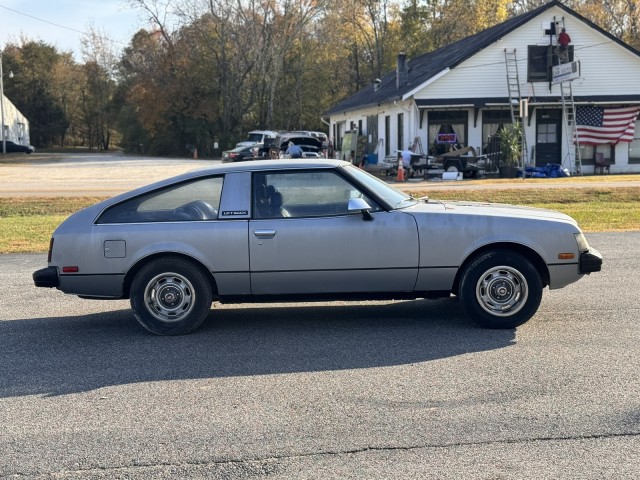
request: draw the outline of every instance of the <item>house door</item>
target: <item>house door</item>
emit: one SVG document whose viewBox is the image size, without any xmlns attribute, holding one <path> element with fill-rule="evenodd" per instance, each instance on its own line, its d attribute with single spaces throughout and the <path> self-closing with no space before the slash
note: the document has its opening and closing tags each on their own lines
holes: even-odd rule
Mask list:
<svg viewBox="0 0 640 480">
<path fill-rule="evenodd" d="M 540 109 L 537 115 L 536 138 L 536 147 L 535 162 L 536 166 L 544 166 L 550 163 L 555 164 L 562 164 L 561 153 L 561 145 L 560 140 L 561 136 L 562 114 L 562 109 Z"/>
</svg>

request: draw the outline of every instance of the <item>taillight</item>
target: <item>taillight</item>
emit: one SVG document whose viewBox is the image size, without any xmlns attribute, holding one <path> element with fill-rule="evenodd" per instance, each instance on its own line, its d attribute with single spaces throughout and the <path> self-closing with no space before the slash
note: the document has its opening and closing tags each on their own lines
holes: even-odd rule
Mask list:
<svg viewBox="0 0 640 480">
<path fill-rule="evenodd" d="M 51 237 L 49 247 L 48 253 L 47 262 L 50 263 L 52 258 L 52 252 L 54 243 L 54 239 L 55 238 Z"/>
</svg>

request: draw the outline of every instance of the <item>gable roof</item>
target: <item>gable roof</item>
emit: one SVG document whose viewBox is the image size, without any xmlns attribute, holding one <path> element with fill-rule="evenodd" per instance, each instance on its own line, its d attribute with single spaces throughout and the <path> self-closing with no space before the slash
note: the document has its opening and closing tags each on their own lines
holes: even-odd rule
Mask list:
<svg viewBox="0 0 640 480">
<path fill-rule="evenodd" d="M 447 69 L 452 69 L 477 53 L 528 22 L 545 11 L 553 7 L 558 7 L 638 56 L 640 52 L 609 33 L 556 0 L 554 0 L 537 8 L 475 34 L 434 51 L 413 58 L 408 61 L 408 70 L 405 84 L 398 88 L 396 84 L 396 69 L 383 77 L 377 90 L 370 85 L 362 89 L 338 103 L 326 112 L 324 116 L 329 116 L 343 112 L 391 102 L 399 100 L 406 94 L 414 90 Z"/>
</svg>

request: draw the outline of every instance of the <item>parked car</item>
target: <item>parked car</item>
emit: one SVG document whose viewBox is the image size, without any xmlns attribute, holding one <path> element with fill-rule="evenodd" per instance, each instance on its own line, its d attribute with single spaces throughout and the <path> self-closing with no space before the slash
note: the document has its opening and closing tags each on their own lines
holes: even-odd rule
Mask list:
<svg viewBox="0 0 640 480">
<path fill-rule="evenodd" d="M 273 139 L 277 136 L 278 132 L 270 130 L 255 130 L 248 133 L 247 139 L 243 141 L 236 144 L 236 147 L 254 146 L 256 144 L 264 144 Z"/>
<path fill-rule="evenodd" d="M 310 136 L 317 138 L 322 142 L 328 142 L 328 137 L 324 132 L 310 131 L 294 131 L 290 133 L 302 134 Z"/>
<path fill-rule="evenodd" d="M 539 308 L 544 287 L 559 289 L 601 269 L 602 256 L 590 246 L 574 220 L 565 214 L 546 210 L 503 205 L 415 199 L 349 163 L 335 160 L 269 160 L 216 166 L 171 178 L 106 200 L 73 214 L 54 231 L 50 244 L 48 266 L 32 274 L 36 287 L 52 287 L 84 298 L 107 299 L 128 298 L 139 324 L 155 334 L 184 334 L 197 328 L 210 313 L 212 301 L 239 302 L 439 298 L 457 295 L 469 316 L 482 326 L 492 328 L 514 328 L 529 320 Z"/>
<path fill-rule="evenodd" d="M 267 159 L 269 158 L 271 146 L 274 140 L 273 138 L 268 138 L 264 140 L 267 143 L 257 143 L 250 147 L 254 158 L 257 159 Z"/>
<path fill-rule="evenodd" d="M 34 152 L 35 148 L 30 145 L 24 145 L 16 143 L 12 141 L 5 140 L 6 148 L 6 153 L 23 153 L 30 154 Z M 0 154 L 2 151 L 2 144 L 0 140 Z"/>
<path fill-rule="evenodd" d="M 231 150 L 227 151 L 223 151 L 222 162 L 234 162 L 247 160 L 251 160 L 254 158 L 253 145 L 249 146 L 237 147 Z"/>
<path fill-rule="evenodd" d="M 286 151 L 290 143 L 300 146 L 303 151 L 303 158 L 320 158 L 323 146 L 321 140 L 314 136 L 304 133 L 295 133 L 289 132 L 287 133 L 279 134 L 272 144 L 270 158 L 288 158 Z"/>
</svg>

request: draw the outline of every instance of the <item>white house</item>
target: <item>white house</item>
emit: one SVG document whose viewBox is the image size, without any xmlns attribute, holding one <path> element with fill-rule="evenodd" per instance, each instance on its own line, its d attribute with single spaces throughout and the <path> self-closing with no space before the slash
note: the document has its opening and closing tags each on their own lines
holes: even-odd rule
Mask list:
<svg viewBox="0 0 640 480">
<path fill-rule="evenodd" d="M 378 160 L 408 147 L 432 155 L 442 153 L 453 139 L 459 146 L 472 147 L 479 153 L 488 155 L 495 147 L 494 136 L 501 126 L 512 122 L 512 108 L 522 122 L 526 144 L 526 163 L 540 166 L 556 162 L 574 173 L 594 173 L 595 160 L 608 162 L 612 173 L 640 172 L 640 52 L 621 41 L 559 2 L 553 1 L 536 9 L 433 52 L 409 59 L 399 54 L 397 69 L 334 106 L 325 114 L 337 149 L 346 131 L 356 130 L 367 138 L 370 153 L 376 152 Z M 562 27 L 570 35 L 571 41 L 560 72 L 552 70 L 559 62 L 556 46 Z M 622 113 L 627 123 L 620 134 L 608 135 L 606 131 L 609 114 Z M 594 138 L 589 131 L 603 131 Z"/>
<path fill-rule="evenodd" d="M 30 141 L 29 126 L 29 122 L 7 97 L 3 95 L 1 99 L 4 124 L 0 126 L 4 129 L 4 137 L 6 141 L 12 141 L 19 144 L 25 145 L 29 145 Z M 0 144 L 0 153 L 2 153 L 2 145 Z M 0 142 L 3 140 L 0 134 Z"/>
</svg>

